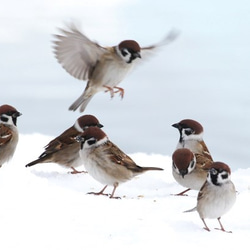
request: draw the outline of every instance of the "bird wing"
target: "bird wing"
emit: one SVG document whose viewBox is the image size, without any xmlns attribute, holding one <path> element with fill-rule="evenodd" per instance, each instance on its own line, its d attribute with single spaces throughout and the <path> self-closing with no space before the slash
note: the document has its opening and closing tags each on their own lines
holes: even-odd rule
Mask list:
<svg viewBox="0 0 250 250">
<path fill-rule="evenodd" d="M 62 150 L 67 147 L 75 143 L 77 143 L 75 139 L 75 138 L 79 133 L 75 132 L 77 131 L 71 127 L 65 131 L 60 135 L 54 139 L 49 142 L 45 147 L 45 151 L 39 156 L 39 158 L 43 157 L 46 155 Z"/>
<path fill-rule="evenodd" d="M 56 57 L 58 61 L 67 72 L 74 77 L 81 80 L 87 80 L 90 78 L 95 66 L 101 55 L 107 52 L 105 48 L 92 41 L 79 31 L 75 25 L 71 24 L 68 28 L 68 30 L 64 29 L 60 29 L 63 35 L 55 35 L 56 40 L 54 42 L 53 40 L 55 57 Z"/>
<path fill-rule="evenodd" d="M 0 146 L 4 145 L 12 139 L 13 135 L 12 131 L 6 126 L 4 124 L 0 124 Z"/>
<path fill-rule="evenodd" d="M 146 59 L 150 56 L 154 55 L 157 50 L 162 47 L 171 43 L 179 36 L 180 32 L 178 30 L 174 29 L 170 31 L 161 41 L 157 43 L 146 47 L 142 47 L 141 50 L 141 56 L 143 61 L 146 57 Z"/>
<path fill-rule="evenodd" d="M 195 154 L 196 160 L 196 168 L 203 170 L 207 171 L 206 172 L 208 171 L 210 167 L 213 162 L 213 160 L 209 157 L 207 157 L 201 154 Z"/>
<path fill-rule="evenodd" d="M 138 169 L 138 167 L 134 161 L 126 154 L 122 151 L 114 144 L 109 141 L 108 140 L 107 145 L 106 152 L 110 160 L 110 161 L 114 163 L 125 167 L 128 169 L 134 170 Z"/>
</svg>

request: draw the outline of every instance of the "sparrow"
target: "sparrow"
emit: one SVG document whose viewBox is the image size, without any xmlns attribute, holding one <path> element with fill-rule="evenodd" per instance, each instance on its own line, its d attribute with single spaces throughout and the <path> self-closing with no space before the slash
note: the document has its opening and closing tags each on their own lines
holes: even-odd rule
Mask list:
<svg viewBox="0 0 250 250">
<path fill-rule="evenodd" d="M 204 230 L 211 231 L 208 227 L 205 222 L 205 218 L 209 218 L 212 219 L 217 218 L 218 222 L 219 222 L 220 228 L 215 228 L 221 231 L 231 233 L 231 231 L 226 231 L 223 226 L 220 220 L 222 215 L 226 213 L 231 209 L 234 204 L 236 200 L 236 192 L 235 187 L 233 183 L 230 178 L 231 174 L 231 171 L 228 165 L 222 162 L 214 162 L 208 172 L 208 175 L 206 181 L 199 191 L 197 199 L 197 206 L 194 208 L 185 212 L 197 211 L 200 217 L 204 224 Z"/>
<path fill-rule="evenodd" d="M 60 29 L 62 35 L 54 35 L 56 39 L 53 42 L 54 54 L 58 61 L 67 72 L 74 77 L 80 80 L 86 80 L 87 84 L 83 93 L 68 109 L 75 111 L 80 107 L 80 112 L 83 112 L 90 101 L 95 94 L 101 91 L 109 91 L 112 99 L 115 93 L 119 92 L 122 98 L 124 95 L 124 89 L 117 86 L 125 77 L 129 71 L 133 68 L 134 64 L 137 64 L 140 58 L 144 58 L 144 56 L 153 52 L 159 47 L 167 44 L 173 41 L 178 36 L 178 32 L 174 31 L 170 32 L 162 41 L 154 45 L 142 48 L 140 46 L 135 40 L 126 40 L 122 41 L 117 45 L 109 47 L 104 47 L 91 40 L 85 35 L 72 23 L 67 29 Z"/>
<path fill-rule="evenodd" d="M 80 173 L 85 171 L 78 171 L 74 168 L 82 165 L 82 161 L 79 154 L 80 148 L 79 143 L 76 142 L 75 137 L 81 134 L 86 128 L 93 126 L 99 127 L 103 127 L 103 125 L 99 123 L 98 119 L 94 116 L 90 115 L 83 115 L 77 119 L 73 126 L 70 127 L 57 137 L 51 141 L 45 146 L 45 150 L 38 158 L 38 159 L 31 162 L 26 165 L 26 167 L 30 167 L 36 164 L 41 163 L 56 163 L 63 166 L 71 168 L 73 170 L 70 174 L 75 174 Z"/>
<path fill-rule="evenodd" d="M 199 190 L 206 181 L 208 171 L 213 161 L 204 156 L 200 154 L 195 154 L 191 152 L 188 148 L 180 148 L 176 149 L 172 155 L 172 173 L 175 180 L 181 185 L 187 189 L 175 195 L 185 195 L 186 192 L 190 190 Z"/>
<path fill-rule="evenodd" d="M 185 119 L 177 123 L 173 124 L 172 126 L 178 129 L 180 134 L 180 138 L 178 143 L 177 145 L 177 149 L 180 148 L 187 148 L 193 152 L 194 154 L 198 154 L 203 156 L 207 158 L 208 160 L 213 161 L 212 157 L 203 139 L 203 129 L 202 125 L 198 122 L 194 120 L 189 119 Z"/>
<path fill-rule="evenodd" d="M 18 143 L 19 135 L 17 128 L 17 117 L 21 116 L 21 113 L 17 111 L 14 107 L 13 107 L 9 105 L 5 104 L 1 106 L 0 107 L 0 168 L 6 162 L 10 160 L 13 156 L 16 149 L 17 143 Z"/>
<path fill-rule="evenodd" d="M 114 187 L 110 198 L 121 198 L 119 197 L 115 197 L 114 194 L 119 184 L 127 181 L 138 175 L 150 170 L 163 170 L 162 168 L 154 167 L 143 167 L 139 166 L 127 155 L 123 152 L 113 143 L 109 140 L 107 136 L 100 128 L 94 127 L 90 127 L 84 131 L 82 135 L 79 136 L 75 139 L 80 143 L 81 147 L 80 154 L 83 161 L 86 169 L 91 176 L 105 186 L 100 192 L 96 193 L 93 192 L 88 194 L 103 195 L 108 195 L 103 193 L 109 184 Z"/>
</svg>

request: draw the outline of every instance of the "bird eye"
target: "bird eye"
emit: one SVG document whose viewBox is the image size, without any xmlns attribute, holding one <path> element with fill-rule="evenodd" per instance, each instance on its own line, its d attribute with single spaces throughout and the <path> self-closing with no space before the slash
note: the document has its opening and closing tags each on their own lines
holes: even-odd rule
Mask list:
<svg viewBox="0 0 250 250">
<path fill-rule="evenodd" d="M 88 145 L 92 145 L 96 143 L 96 139 L 94 138 L 92 138 L 87 141 Z"/>
<path fill-rule="evenodd" d="M 1 121 L 6 122 L 8 122 L 9 119 L 7 117 L 1 116 L 0 120 L 1 118 Z"/>
<path fill-rule="evenodd" d="M 219 172 L 215 169 L 213 167 L 210 171 L 210 173 L 213 175 L 215 175 Z"/>
<path fill-rule="evenodd" d="M 185 134 L 188 135 L 194 134 L 193 133 L 194 131 L 190 128 L 186 128 L 185 130 Z"/>
<path fill-rule="evenodd" d="M 127 49 L 122 49 L 121 52 L 124 57 L 125 57 L 129 54 L 128 53 Z"/>
</svg>

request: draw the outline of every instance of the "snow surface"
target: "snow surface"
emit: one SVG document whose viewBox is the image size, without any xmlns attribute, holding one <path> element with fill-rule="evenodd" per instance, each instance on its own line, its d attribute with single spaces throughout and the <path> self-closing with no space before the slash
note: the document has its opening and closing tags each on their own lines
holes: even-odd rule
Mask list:
<svg viewBox="0 0 250 250">
<path fill-rule="evenodd" d="M 200 249 L 210 249 L 222 247 L 226 249 L 234 249 L 249 240 L 250 232 L 250 201 L 249 197 L 250 189 L 250 169 L 239 169 L 232 172 L 232 179 L 238 191 L 236 203 L 230 212 L 222 217 L 222 222 L 226 230 L 233 230 L 232 235 L 213 229 L 218 226 L 217 220 L 206 220 L 211 232 L 205 231 L 197 212 L 189 213 L 183 213 L 183 211 L 195 207 L 197 192 L 193 191 L 186 197 L 179 197 L 170 195 L 184 190 L 173 179 L 171 171 L 171 157 L 162 155 L 140 153 L 130 154 L 136 163 L 143 166 L 155 166 L 164 168 L 164 172 L 149 172 L 118 187 L 115 195 L 122 196 L 121 200 L 112 200 L 104 196 L 86 195 L 90 191 L 100 191 L 103 186 L 86 174 L 71 175 L 67 169 L 54 164 L 42 164 L 29 168 L 25 168 L 25 164 L 32 160 L 37 158 L 51 138 L 40 134 L 20 135 L 20 140 L 14 158 L 0 169 L 0 196 L 1 200 L 0 211 L 0 248 L 5 250 L 14 249 L 37 250 L 42 249 L 53 250 L 108 249 Z"/>
</svg>

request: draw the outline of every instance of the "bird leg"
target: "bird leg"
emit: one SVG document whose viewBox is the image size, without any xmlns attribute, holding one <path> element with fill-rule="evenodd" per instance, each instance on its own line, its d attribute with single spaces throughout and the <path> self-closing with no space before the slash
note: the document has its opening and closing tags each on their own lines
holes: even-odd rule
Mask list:
<svg viewBox="0 0 250 250">
<path fill-rule="evenodd" d="M 115 87 L 113 88 L 118 89 L 113 93 L 120 93 L 121 99 L 123 99 L 124 95 L 124 89 L 119 87 Z"/>
<path fill-rule="evenodd" d="M 218 217 L 220 218 L 217 218 L 221 228 L 215 228 L 216 230 L 220 230 L 224 232 L 231 233 L 233 232 L 231 231 L 226 231 L 223 226 L 220 220 L 222 218 Z"/>
<path fill-rule="evenodd" d="M 104 85 L 102 86 L 108 89 L 104 92 L 108 92 L 109 90 L 111 98 L 115 97 L 114 96 L 114 92 L 115 93 L 113 88 L 106 85 Z"/>
<path fill-rule="evenodd" d="M 110 197 L 110 199 L 121 199 L 121 197 L 115 197 L 114 194 L 116 189 L 118 185 L 118 183 L 115 183 L 114 186 L 112 193 Z"/>
<path fill-rule="evenodd" d="M 186 194 L 184 194 L 190 190 L 190 188 L 187 189 L 177 194 L 173 194 L 176 196 L 189 196 Z"/>
<path fill-rule="evenodd" d="M 103 193 L 104 191 L 107 187 L 107 185 L 105 186 L 104 187 L 100 192 L 90 192 L 87 194 L 101 195 L 109 196 L 107 195 L 109 194 L 105 194 Z"/>
<path fill-rule="evenodd" d="M 88 172 L 86 171 L 79 171 L 77 170 L 73 167 L 70 168 L 74 171 L 69 172 L 72 174 L 86 173 Z"/>
<path fill-rule="evenodd" d="M 210 230 L 207 226 L 204 219 L 202 217 L 202 220 L 205 226 L 204 229 L 208 231 L 210 231 Z"/>
</svg>

